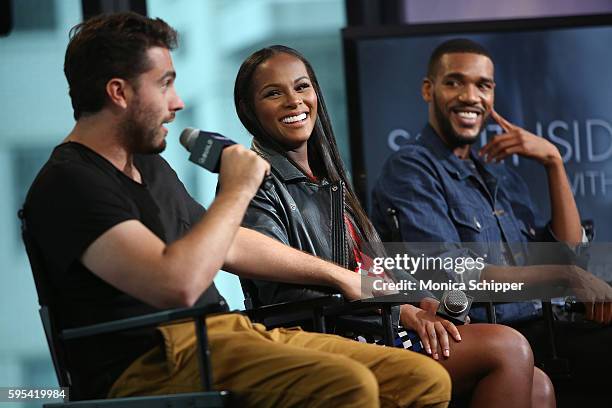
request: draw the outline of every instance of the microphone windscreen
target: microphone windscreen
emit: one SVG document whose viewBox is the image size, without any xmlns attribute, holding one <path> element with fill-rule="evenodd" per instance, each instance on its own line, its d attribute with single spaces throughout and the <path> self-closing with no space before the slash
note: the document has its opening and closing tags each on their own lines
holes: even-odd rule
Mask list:
<svg viewBox="0 0 612 408">
<path fill-rule="evenodd" d="M 448 290 L 443 293 L 440 303 L 438 307 L 437 314 L 445 319 L 450 321 L 456 325 L 460 325 L 466 322 L 473 299 L 473 297 L 466 294 L 460 290 Z"/>
<path fill-rule="evenodd" d="M 180 136 L 180 142 L 188 151 L 192 151 L 196 141 L 199 133 L 198 129 L 188 127 L 183 130 Z"/>
</svg>

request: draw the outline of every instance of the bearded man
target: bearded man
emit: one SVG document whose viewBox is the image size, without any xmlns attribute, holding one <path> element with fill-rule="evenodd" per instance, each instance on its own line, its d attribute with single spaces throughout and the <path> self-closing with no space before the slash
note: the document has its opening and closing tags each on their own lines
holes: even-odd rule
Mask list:
<svg viewBox="0 0 612 408">
<path fill-rule="evenodd" d="M 403 147 L 386 161 L 373 193 L 373 223 L 384 240 L 391 241 L 393 222 L 388 213 L 388 208 L 396 211 L 402 242 L 472 243 L 469 247 L 480 256 L 486 254 L 488 264 L 515 266 L 526 265 L 530 242 L 563 242 L 572 246 L 583 242 L 583 232 L 577 208 L 559 151 L 552 143 L 508 122 L 494 110 L 494 63 L 484 46 L 467 39 L 452 39 L 438 46 L 431 55 L 426 76 L 423 80 L 422 95 L 428 106 L 428 123 L 417 142 Z M 552 218 L 548 224 L 539 222 L 526 185 L 520 176 L 500 162 L 513 154 L 532 159 L 544 166 L 547 171 Z M 526 320 L 538 314 L 537 303 L 501 304 L 497 311 L 501 321 Z M 504 131 L 479 150 L 472 148 L 490 116 Z M 475 268 L 453 279 L 482 280 L 487 273 L 492 278 L 502 278 L 492 269 Z M 454 248 L 455 253 L 465 250 Z"/>
<path fill-rule="evenodd" d="M 436 256 L 486 256 L 486 265 L 460 273 L 442 270 L 439 279 L 487 281 L 524 282 L 545 287 L 563 286 L 580 292 L 586 307 L 585 321 L 557 322 L 556 327 L 558 354 L 568 358 L 573 378 L 583 382 L 591 391 L 605 389 L 603 380 L 593 373 L 612 364 L 612 353 L 602 345 L 612 342 L 612 291 L 609 285 L 580 268 L 563 265 L 530 265 L 530 258 L 534 258 L 533 242 L 557 242 L 556 252 L 563 249 L 571 259 L 577 244 L 587 242 L 560 153 L 553 144 L 507 121 L 494 110 L 494 66 L 492 58 L 484 47 L 470 40 L 452 39 L 439 45 L 430 56 L 427 75 L 422 82 L 422 97 L 428 105 L 428 123 L 415 143 L 404 146 L 386 160 L 373 192 L 372 220 L 383 240 L 417 243 L 436 243 Z M 539 319 L 541 304 L 537 300 L 497 304 L 496 309 L 497 320 L 517 328 L 530 341 L 537 362 L 549 355 L 550 345 L 544 320 Z M 537 219 L 527 186 L 521 177 L 501 161 L 514 154 L 533 160 L 544 166 L 547 176 L 552 218 L 548 222 Z M 478 150 L 474 146 L 489 116 L 499 124 L 503 132 Z M 472 307 L 472 320 L 485 319 L 484 307 Z M 590 398 L 607 397 L 590 393 Z M 422 271 L 420 278 L 431 272 Z"/>
</svg>

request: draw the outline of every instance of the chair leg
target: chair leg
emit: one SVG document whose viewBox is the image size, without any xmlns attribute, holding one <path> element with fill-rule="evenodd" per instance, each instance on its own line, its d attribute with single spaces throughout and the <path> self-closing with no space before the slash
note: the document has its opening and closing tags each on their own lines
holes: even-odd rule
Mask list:
<svg viewBox="0 0 612 408">
<path fill-rule="evenodd" d="M 496 319 L 495 306 L 492 302 L 488 302 L 486 306 L 486 310 L 487 318 L 488 322 L 492 324 L 496 324 Z"/>
<path fill-rule="evenodd" d="M 385 345 L 390 346 L 394 346 L 394 336 L 392 324 L 391 319 L 391 306 L 385 306 L 381 312 L 382 314 L 383 334 L 383 338 Z"/>
<path fill-rule="evenodd" d="M 315 332 L 322 333 L 326 333 L 327 331 L 325 316 L 324 317 L 322 309 L 318 308 L 316 308 L 313 312 L 313 328 Z"/>
<path fill-rule="evenodd" d="M 206 321 L 205 317 L 199 317 L 195 319 L 196 325 L 196 333 L 199 356 L 200 356 L 199 362 L 200 376 L 202 386 L 204 391 L 210 391 L 212 388 L 212 374 L 210 364 L 210 351 L 208 347 Z"/>
<path fill-rule="evenodd" d="M 542 367 L 552 378 L 570 378 L 571 373 L 570 372 L 569 362 L 567 359 L 561 358 L 557 355 L 554 327 L 554 315 L 552 309 L 551 301 L 542 301 L 542 312 L 546 323 L 547 337 L 548 337 L 550 354 L 548 359 L 542 363 Z"/>
</svg>

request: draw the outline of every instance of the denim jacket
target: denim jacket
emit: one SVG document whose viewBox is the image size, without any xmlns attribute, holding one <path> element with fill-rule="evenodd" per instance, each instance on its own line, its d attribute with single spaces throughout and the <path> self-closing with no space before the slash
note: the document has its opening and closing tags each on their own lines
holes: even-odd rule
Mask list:
<svg viewBox="0 0 612 408">
<path fill-rule="evenodd" d="M 550 229 L 536 218 L 527 186 L 518 174 L 503 164 L 487 164 L 472 150 L 470 154 L 471 161 L 479 168 L 480 178 L 470 167 L 470 162 L 459 158 L 447 147 L 431 126 L 427 125 L 423 131 L 420 139 L 413 144 L 403 146 L 386 161 L 373 191 L 372 204 L 372 221 L 384 241 L 392 241 L 393 221 L 388 214 L 388 209 L 395 209 L 402 242 L 438 242 L 442 248 L 439 256 L 455 256 L 466 249 L 456 243 L 470 243 L 470 250 L 481 256 L 487 254 L 487 263 L 497 264 L 524 265 L 528 262 L 527 243 L 556 241 Z M 500 309 L 500 320 L 515 320 L 535 313 L 534 307 L 530 303 Z"/>
</svg>

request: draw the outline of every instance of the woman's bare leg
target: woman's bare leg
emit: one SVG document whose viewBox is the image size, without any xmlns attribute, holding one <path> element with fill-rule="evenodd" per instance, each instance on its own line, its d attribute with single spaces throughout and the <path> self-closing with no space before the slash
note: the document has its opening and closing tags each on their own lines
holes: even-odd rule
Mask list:
<svg viewBox="0 0 612 408">
<path fill-rule="evenodd" d="M 453 390 L 456 395 L 464 395 L 471 392 L 471 407 L 529 407 L 537 400 L 537 406 L 554 407 L 555 403 L 552 385 L 545 374 L 539 370 L 534 371 L 532 351 L 526 339 L 517 331 L 507 326 L 484 324 L 471 324 L 459 327 L 462 339 L 461 343 L 451 341 L 450 358 L 444 358 L 439 361 L 449 372 L 453 382 Z"/>
<path fill-rule="evenodd" d="M 535 366 L 534 371 L 532 394 L 532 407 L 537 408 L 541 407 L 544 408 L 552 408 L 556 407 L 556 399 L 553 385 L 549 377 L 543 371 L 536 367 Z"/>
</svg>

